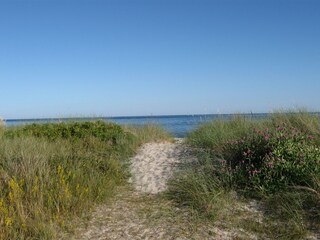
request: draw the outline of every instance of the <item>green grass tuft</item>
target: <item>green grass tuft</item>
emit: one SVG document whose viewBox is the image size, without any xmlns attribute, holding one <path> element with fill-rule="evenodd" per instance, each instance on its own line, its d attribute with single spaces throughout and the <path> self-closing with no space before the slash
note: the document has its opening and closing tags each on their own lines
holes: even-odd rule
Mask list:
<svg viewBox="0 0 320 240">
<path fill-rule="evenodd" d="M 127 126 L 126 129 L 129 133 L 133 134 L 134 136 L 138 138 L 138 142 L 144 143 L 145 142 L 154 142 L 165 141 L 172 142 L 173 140 L 173 136 L 167 132 L 160 126 L 153 124 L 146 124 L 148 125 L 138 126 Z"/>
</svg>

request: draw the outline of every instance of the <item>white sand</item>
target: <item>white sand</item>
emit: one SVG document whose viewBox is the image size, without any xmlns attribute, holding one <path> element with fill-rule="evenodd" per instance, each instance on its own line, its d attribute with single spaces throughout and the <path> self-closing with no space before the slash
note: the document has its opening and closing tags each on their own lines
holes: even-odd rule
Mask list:
<svg viewBox="0 0 320 240">
<path fill-rule="evenodd" d="M 171 178 L 174 172 L 183 161 L 187 161 L 190 157 L 189 151 L 182 143 L 183 139 L 175 139 L 175 143 L 148 143 L 142 146 L 142 147 L 136 156 L 131 159 L 131 171 L 132 177 L 128 180 L 132 182 L 136 190 L 146 193 L 156 194 L 166 189 L 168 180 Z"/>
</svg>

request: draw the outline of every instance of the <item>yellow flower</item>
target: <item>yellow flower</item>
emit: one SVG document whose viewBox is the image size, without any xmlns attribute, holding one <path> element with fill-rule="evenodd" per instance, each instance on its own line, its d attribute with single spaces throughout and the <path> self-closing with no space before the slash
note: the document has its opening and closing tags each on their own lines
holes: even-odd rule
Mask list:
<svg viewBox="0 0 320 240">
<path fill-rule="evenodd" d="M 10 202 L 13 203 L 14 201 L 14 197 L 12 192 L 9 192 L 9 196 L 8 197 Z"/>
<path fill-rule="evenodd" d="M 58 170 L 58 174 L 61 174 L 63 171 L 62 167 L 60 166 L 62 165 L 58 165 L 57 172 Z"/>
<path fill-rule="evenodd" d="M 8 217 L 6 217 L 5 220 L 5 224 L 7 227 L 12 225 L 12 219 Z"/>
<path fill-rule="evenodd" d="M 67 185 L 64 190 L 66 198 L 70 198 L 71 196 L 71 194 Z"/>
<path fill-rule="evenodd" d="M 5 214 L 5 215 L 8 214 L 8 209 L 7 209 L 4 201 L 1 197 L 0 200 L 0 214 L 1 212 Z"/>
<path fill-rule="evenodd" d="M 9 199 L 12 203 L 14 199 L 15 198 L 21 196 L 21 195 L 23 192 L 23 191 L 19 185 L 19 183 L 15 180 L 17 179 L 13 178 L 9 181 L 9 186 L 11 190 L 9 194 Z M 22 182 L 23 184 L 23 181 Z"/>
<path fill-rule="evenodd" d="M 14 180 L 16 179 L 12 179 L 9 181 L 9 185 L 12 190 L 15 190 L 20 189 L 19 184 Z"/>
<path fill-rule="evenodd" d="M 21 227 L 25 232 L 27 228 L 27 227 L 25 223 L 24 222 L 21 226 Z"/>
<path fill-rule="evenodd" d="M 31 193 L 32 192 L 33 193 L 37 192 L 37 186 L 33 186 L 32 189 Z"/>
</svg>

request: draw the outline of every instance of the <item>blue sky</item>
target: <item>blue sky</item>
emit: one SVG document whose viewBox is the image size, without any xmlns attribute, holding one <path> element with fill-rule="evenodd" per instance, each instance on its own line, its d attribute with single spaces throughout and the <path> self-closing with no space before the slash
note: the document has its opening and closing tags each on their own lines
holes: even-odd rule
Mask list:
<svg viewBox="0 0 320 240">
<path fill-rule="evenodd" d="M 109 116 L 248 112 L 267 112 L 281 108 L 305 107 L 315 111 L 320 111 L 320 1 L 314 0 L 213 0 L 209 1 L 193 0 L 85 0 L 0 0 L 0 116 L 7 119 L 12 118 L 62 117 L 77 116 Z"/>
</svg>

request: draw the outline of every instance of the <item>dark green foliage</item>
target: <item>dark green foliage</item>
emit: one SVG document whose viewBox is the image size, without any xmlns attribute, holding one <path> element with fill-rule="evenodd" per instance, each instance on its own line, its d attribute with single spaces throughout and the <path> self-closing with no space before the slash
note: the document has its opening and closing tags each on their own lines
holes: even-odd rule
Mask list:
<svg viewBox="0 0 320 240">
<path fill-rule="evenodd" d="M 75 140 L 93 137 L 105 142 L 110 141 L 115 144 L 118 139 L 124 136 L 124 131 L 119 125 L 111 123 L 107 123 L 102 121 L 97 121 L 95 122 L 81 122 L 59 123 L 33 124 L 24 126 L 20 128 L 14 129 L 8 129 L 5 134 L 12 137 L 29 136 L 39 137 L 48 139 L 53 141 L 58 139 Z"/>
<path fill-rule="evenodd" d="M 210 156 L 213 165 L 221 172 L 223 170 L 229 177 L 223 179 L 231 179 L 230 184 L 239 188 L 251 191 L 265 191 L 274 192 L 288 187 L 294 185 L 304 186 L 314 188 L 318 185 L 313 181 L 320 178 L 320 122 L 318 116 L 301 112 L 299 113 L 277 113 L 268 118 L 256 121 L 237 116 L 233 119 L 229 121 L 223 121 L 219 120 L 203 125 L 188 136 L 188 143 L 196 148 L 200 151 L 206 151 Z M 217 161 L 218 158 L 223 161 Z"/>
<path fill-rule="evenodd" d="M 231 140 L 226 142 L 225 147 L 224 154 L 231 172 L 234 176 L 235 184 L 242 188 L 245 187 L 254 190 L 258 189 L 261 190 L 275 192 L 290 186 L 305 186 L 313 188 L 316 187 L 313 176 L 320 176 L 320 149 L 314 144 L 317 140 L 315 137 L 292 127 L 288 129 L 285 125 L 274 130 L 264 129 L 266 130 L 253 130 L 248 132 L 246 136 L 240 139 Z"/>
</svg>

